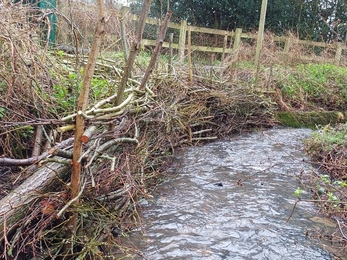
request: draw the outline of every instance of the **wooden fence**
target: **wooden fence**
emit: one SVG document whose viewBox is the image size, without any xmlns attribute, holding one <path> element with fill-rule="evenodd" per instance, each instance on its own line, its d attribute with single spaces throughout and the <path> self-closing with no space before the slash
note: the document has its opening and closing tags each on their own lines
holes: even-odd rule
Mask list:
<svg viewBox="0 0 347 260">
<path fill-rule="evenodd" d="M 178 43 L 171 43 L 171 47 L 178 50 L 178 57 L 180 61 L 183 61 L 186 49 L 188 51 L 188 44 L 187 39 L 190 39 L 190 33 L 195 32 L 224 36 L 223 46 L 215 47 L 193 45 L 189 46 L 191 51 L 196 51 L 228 54 L 237 53 L 241 45 L 243 39 L 248 39 L 257 40 L 257 36 L 253 34 L 244 33 L 241 28 L 238 28 L 234 31 L 230 31 L 206 28 L 188 25 L 186 20 L 182 20 L 180 24 L 170 22 L 168 27 L 179 30 Z M 288 57 L 291 51 L 291 47 L 294 45 L 309 46 L 314 48 L 329 49 L 329 51 L 334 53 L 333 58 L 323 60 L 340 66 L 343 55 L 345 55 L 345 50 L 347 49 L 346 44 L 339 42 L 328 44 L 329 43 L 300 40 L 294 37 L 288 36 L 289 37 L 281 36 L 273 39 L 278 45 L 283 46 L 281 53 L 284 57 Z M 130 13 L 128 7 L 123 7 L 122 13 L 127 13 L 127 19 L 137 21 L 139 17 L 136 15 Z M 142 44 L 146 46 L 156 46 L 156 40 L 143 39 Z M 160 21 L 157 19 L 147 18 L 146 23 L 160 27 Z M 296 59 L 307 60 L 317 60 L 317 57 L 310 56 L 305 56 L 295 57 Z M 162 46 L 168 48 L 170 44 L 169 42 L 164 42 Z M 231 41 L 233 43 L 231 47 L 226 44 Z"/>
</svg>

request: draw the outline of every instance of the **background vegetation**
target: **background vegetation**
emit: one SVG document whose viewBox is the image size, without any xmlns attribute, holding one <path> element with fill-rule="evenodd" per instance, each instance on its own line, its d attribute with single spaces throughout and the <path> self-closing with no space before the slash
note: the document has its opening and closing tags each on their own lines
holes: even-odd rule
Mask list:
<svg viewBox="0 0 347 260">
<path fill-rule="evenodd" d="M 340 40 L 344 41 L 346 39 L 347 5 L 347 0 L 305 1 L 283 1 L 269 0 L 265 28 L 276 35 L 286 34 L 289 30 L 303 39 L 308 39 L 318 41 L 329 41 Z M 229 0 L 217 0 L 213 1 L 199 0 L 170 0 L 170 8 L 173 12 L 173 21 L 178 22 L 183 19 L 187 19 L 192 25 L 211 28 L 229 30 L 234 30 L 242 27 L 244 31 L 250 31 L 258 29 L 261 4 L 261 0 L 249 0 L 245 1 Z M 152 2 L 151 17 L 161 17 L 167 9 L 167 1 L 156 0 Z M 131 6 L 133 11 L 138 12 L 141 5 L 141 0 L 136 0 Z"/>
</svg>

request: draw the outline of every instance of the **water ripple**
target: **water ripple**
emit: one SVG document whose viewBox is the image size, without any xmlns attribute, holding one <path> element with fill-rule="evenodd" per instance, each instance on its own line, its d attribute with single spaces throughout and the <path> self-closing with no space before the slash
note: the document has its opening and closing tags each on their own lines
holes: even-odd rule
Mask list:
<svg viewBox="0 0 347 260">
<path fill-rule="evenodd" d="M 145 236 L 135 235 L 132 238 L 143 251 L 146 258 L 151 259 L 296 259 L 331 259 L 329 255 L 311 240 L 306 238 L 305 231 L 313 225 L 311 219 L 315 211 L 314 205 L 308 203 L 299 205 L 290 221 L 286 223 L 295 201 L 293 193 L 298 184 L 294 176 L 303 171 L 310 171 L 311 167 L 302 151 L 302 139 L 309 135 L 310 130 L 302 129 L 275 129 L 237 137 L 229 141 L 217 142 L 200 147 L 189 148 L 177 155 L 176 162 L 171 169 L 178 177 L 160 186 L 158 190 L 158 195 L 153 202 L 145 202 L 143 211 Z"/>
</svg>

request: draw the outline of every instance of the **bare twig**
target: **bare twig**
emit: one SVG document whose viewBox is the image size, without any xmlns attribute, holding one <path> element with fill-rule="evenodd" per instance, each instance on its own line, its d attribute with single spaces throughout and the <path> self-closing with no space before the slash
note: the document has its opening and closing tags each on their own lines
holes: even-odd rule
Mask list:
<svg viewBox="0 0 347 260">
<path fill-rule="evenodd" d="M 57 214 L 57 218 L 60 218 L 61 216 L 66 210 L 68 208 L 79 199 L 80 196 L 82 195 L 86 184 L 86 180 L 85 180 L 77 195 L 78 196 L 76 196 L 68 202 L 66 204 Z"/>
<path fill-rule="evenodd" d="M 346 241 L 347 239 L 347 238 L 344 233 L 342 229 L 341 224 L 338 218 L 334 216 L 331 217 L 337 222 L 338 226 L 339 229 L 342 236 Z"/>
</svg>

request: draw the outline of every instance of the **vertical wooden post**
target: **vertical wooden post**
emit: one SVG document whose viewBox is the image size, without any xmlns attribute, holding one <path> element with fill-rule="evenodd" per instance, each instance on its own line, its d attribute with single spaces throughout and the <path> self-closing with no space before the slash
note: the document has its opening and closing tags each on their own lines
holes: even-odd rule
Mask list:
<svg viewBox="0 0 347 260">
<path fill-rule="evenodd" d="M 285 55 L 286 57 L 289 53 L 289 50 L 291 45 L 292 39 L 291 35 L 289 35 L 286 40 L 285 43 L 283 52 Z"/>
<path fill-rule="evenodd" d="M 227 31 L 224 36 L 223 53 L 222 51 L 221 63 L 219 71 L 219 76 L 220 80 L 222 80 L 224 72 L 224 67 L 225 53 L 227 46 L 228 36 Z"/>
<path fill-rule="evenodd" d="M 80 186 L 81 184 L 81 173 L 82 169 L 81 165 L 82 147 L 82 137 L 85 130 L 85 120 L 82 114 L 86 109 L 88 105 L 90 88 L 91 88 L 91 83 L 94 73 L 96 63 L 99 53 L 102 40 L 102 36 L 105 32 L 106 16 L 104 4 L 104 0 L 97 0 L 98 14 L 98 21 L 94 35 L 92 46 L 84 72 L 82 84 L 76 109 L 77 113 L 76 115 L 73 151 L 71 178 L 71 198 L 74 199 L 73 205 L 79 205 L 79 197 L 83 191 Z M 73 234 L 77 231 L 78 214 L 76 211 L 69 220 L 69 226 L 73 227 L 68 229 L 67 238 L 73 238 Z M 69 252 L 68 244 L 64 244 L 64 251 Z M 71 246 L 74 243 L 70 243 Z"/>
<path fill-rule="evenodd" d="M 168 70 L 168 74 L 172 74 L 173 70 L 173 66 L 172 62 L 173 56 L 173 46 L 172 48 L 173 42 L 173 33 L 170 33 L 169 36 L 169 53 Z"/>
<path fill-rule="evenodd" d="M 120 17 L 121 25 L 121 41 L 124 54 L 124 58 L 126 62 L 127 60 L 129 51 L 128 50 L 127 42 L 126 37 L 127 39 L 126 30 L 126 19 L 127 15 L 130 11 L 130 8 L 126 6 L 122 6 L 121 11 L 120 9 L 121 19 Z"/>
<path fill-rule="evenodd" d="M 72 168 L 71 179 L 71 197 L 76 198 L 80 191 L 81 160 L 82 150 L 82 142 L 81 138 L 83 134 L 85 126 L 85 122 L 84 118 L 81 114 L 85 111 L 88 105 L 89 99 L 89 94 L 92 80 L 94 73 L 97 57 L 98 57 L 102 40 L 102 36 L 105 32 L 106 17 L 104 5 L 104 0 L 97 0 L 98 12 L 98 21 L 94 35 L 91 51 L 84 72 L 81 90 L 80 91 L 76 110 L 75 135 L 73 150 Z M 76 199 L 75 205 L 78 204 L 78 200 Z"/>
<path fill-rule="evenodd" d="M 192 66 L 191 49 L 191 28 L 192 27 L 188 26 L 188 61 L 189 77 L 189 82 L 191 87 L 193 84 L 193 79 Z"/>
<path fill-rule="evenodd" d="M 182 20 L 181 22 L 179 38 L 178 48 L 178 52 L 179 62 L 181 62 L 181 64 L 184 60 L 184 57 L 186 41 L 187 22 L 186 20 Z"/>
<path fill-rule="evenodd" d="M 236 28 L 234 36 L 234 40 L 232 53 L 233 57 L 231 60 L 230 67 L 230 76 L 229 80 L 231 81 L 233 80 L 233 76 L 235 67 L 235 63 L 237 62 L 238 58 L 238 54 L 241 43 L 242 28 Z"/>
<path fill-rule="evenodd" d="M 260 55 L 262 47 L 263 41 L 264 30 L 266 13 L 267 7 L 267 0 L 262 0 L 262 4 L 261 9 L 260 19 L 258 33 L 256 51 L 255 61 L 255 65 L 258 69 Z"/>
<path fill-rule="evenodd" d="M 337 42 L 336 44 L 336 48 L 335 59 L 334 58 L 335 65 L 339 66 L 340 64 L 341 57 L 342 53 L 342 44 L 341 42 Z"/>
<path fill-rule="evenodd" d="M 215 59 L 215 55 L 216 54 L 212 53 L 211 58 L 211 62 L 210 66 L 211 64 L 210 69 L 210 79 L 212 85 L 213 79 L 213 68 Z"/>
<path fill-rule="evenodd" d="M 242 28 L 236 28 L 235 32 L 234 37 L 233 52 L 237 52 L 240 47 L 241 43 Z"/>
<path fill-rule="evenodd" d="M 290 58 L 289 52 L 292 42 L 292 38 L 291 34 L 285 39 L 285 43 L 283 51 L 283 55 L 282 55 L 285 62 L 290 62 L 291 59 Z"/>
</svg>

